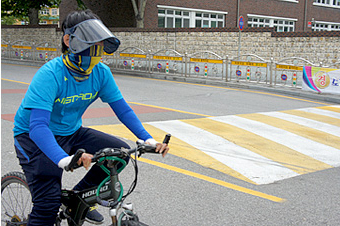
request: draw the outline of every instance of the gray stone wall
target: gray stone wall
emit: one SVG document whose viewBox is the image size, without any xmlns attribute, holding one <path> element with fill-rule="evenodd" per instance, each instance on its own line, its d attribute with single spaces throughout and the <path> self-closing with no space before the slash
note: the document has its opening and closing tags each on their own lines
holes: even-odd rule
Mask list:
<svg viewBox="0 0 340 226">
<path fill-rule="evenodd" d="M 148 31 L 135 32 L 127 31 L 112 31 L 122 41 L 121 50 L 127 47 L 137 47 L 145 51 L 149 50 L 153 53 L 162 49 L 174 49 L 182 54 L 186 53 L 191 54 L 202 51 L 211 51 L 223 57 L 228 56 L 229 59 L 237 56 L 239 43 L 239 33 L 223 31 L 200 32 L 180 31 L 182 32 Z M 272 32 L 245 32 L 241 32 L 241 54 L 255 54 L 266 60 L 273 58 L 275 62 L 287 57 L 299 57 L 304 58 L 316 64 L 323 61 L 323 65 L 328 65 L 340 61 L 340 38 L 339 34 L 329 37 L 273 37 Z M 47 42 L 49 47 L 53 47 L 61 50 L 61 31 L 55 28 L 1 28 L 1 43 L 13 45 L 15 43 L 18 45 L 46 46 Z"/>
</svg>

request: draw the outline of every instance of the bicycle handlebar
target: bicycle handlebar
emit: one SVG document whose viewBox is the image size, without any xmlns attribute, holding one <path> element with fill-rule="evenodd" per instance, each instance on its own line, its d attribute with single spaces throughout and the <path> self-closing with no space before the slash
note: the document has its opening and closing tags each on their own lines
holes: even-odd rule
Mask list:
<svg viewBox="0 0 340 226">
<path fill-rule="evenodd" d="M 82 166 L 82 164 L 80 165 L 77 164 L 78 160 L 79 160 L 83 153 L 85 153 L 85 150 L 83 149 L 78 149 L 75 154 L 74 156 L 70 162 L 65 168 L 66 171 L 73 171 L 73 170 Z"/>
<path fill-rule="evenodd" d="M 113 156 L 121 158 L 123 158 L 132 154 L 133 153 L 139 152 L 138 157 L 145 153 L 149 153 L 160 154 L 159 152 L 156 152 L 156 147 L 151 145 L 146 144 L 143 142 L 136 141 L 137 146 L 136 147 L 128 149 L 122 148 L 105 148 L 98 151 L 93 155 L 92 162 L 98 162 L 99 159 L 103 157 Z M 79 165 L 77 163 L 80 158 L 85 151 L 84 149 L 78 149 L 75 154 L 71 161 L 65 168 L 66 171 L 72 171 L 82 166 L 82 165 L 83 164 Z M 164 139 L 163 142 L 164 144 L 168 144 L 170 140 L 171 134 L 167 134 Z"/>
</svg>

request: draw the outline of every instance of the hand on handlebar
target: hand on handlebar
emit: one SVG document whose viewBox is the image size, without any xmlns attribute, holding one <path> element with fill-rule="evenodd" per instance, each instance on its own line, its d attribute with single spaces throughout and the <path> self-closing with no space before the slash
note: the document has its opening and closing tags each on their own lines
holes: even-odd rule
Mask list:
<svg viewBox="0 0 340 226">
<path fill-rule="evenodd" d="M 144 142 L 147 144 L 152 145 L 156 147 L 156 152 L 162 154 L 163 158 L 168 153 L 169 149 L 168 145 L 171 135 L 169 134 L 167 134 L 163 141 L 163 143 L 159 143 L 157 142 L 153 139 L 149 139 Z"/>
<path fill-rule="evenodd" d="M 91 165 L 92 160 L 93 156 L 92 154 L 84 153 L 83 153 L 81 157 L 77 162 L 78 165 L 82 165 L 81 164 L 86 168 L 87 171 Z"/>
<path fill-rule="evenodd" d="M 166 154 L 167 154 L 169 150 L 168 144 L 162 143 L 164 144 L 160 143 L 157 143 L 156 146 L 156 152 L 160 153 L 160 155 L 161 153 L 164 158 Z"/>
<path fill-rule="evenodd" d="M 93 155 L 91 154 L 85 153 L 85 150 L 83 149 L 78 149 L 76 153 L 74 155 L 63 158 L 58 164 L 59 167 L 66 170 L 66 171 L 70 171 L 73 172 L 73 169 L 79 168 L 79 167 L 83 166 L 88 170 L 91 164 Z"/>
</svg>

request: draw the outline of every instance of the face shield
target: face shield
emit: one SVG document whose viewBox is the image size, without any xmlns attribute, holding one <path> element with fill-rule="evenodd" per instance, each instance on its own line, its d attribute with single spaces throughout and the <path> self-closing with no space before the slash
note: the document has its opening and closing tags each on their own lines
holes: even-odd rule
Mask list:
<svg viewBox="0 0 340 226">
<path fill-rule="evenodd" d="M 71 28 L 67 28 L 64 33 L 70 35 L 69 47 L 73 53 L 77 53 L 81 52 L 99 42 L 104 41 L 104 51 L 109 54 L 113 53 L 119 48 L 120 42 L 111 32 L 100 20 L 96 19 L 89 19 L 91 20 L 86 20 L 78 24 Z"/>
</svg>

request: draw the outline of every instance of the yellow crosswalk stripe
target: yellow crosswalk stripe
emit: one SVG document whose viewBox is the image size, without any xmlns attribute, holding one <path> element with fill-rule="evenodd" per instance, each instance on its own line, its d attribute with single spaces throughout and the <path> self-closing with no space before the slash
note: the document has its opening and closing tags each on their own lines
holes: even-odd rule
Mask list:
<svg viewBox="0 0 340 226">
<path fill-rule="evenodd" d="M 192 119 L 188 120 L 182 120 L 187 123 L 200 128 L 217 135 L 236 144 L 249 150 L 281 164 L 286 167 L 296 172 L 296 173 L 303 174 L 320 170 L 331 168 L 332 166 L 319 161 L 295 151 L 285 146 L 272 141 L 242 129 L 229 125 L 225 123 L 218 122 L 210 119 Z"/>
<path fill-rule="evenodd" d="M 119 125 L 106 125 L 88 126 L 91 128 L 101 131 L 105 133 L 111 134 L 116 136 L 128 139 L 132 141 L 134 141 L 137 139 L 132 132 L 123 125 L 121 124 L 117 124 Z"/>
<path fill-rule="evenodd" d="M 330 117 L 317 114 L 303 111 L 297 110 L 289 110 L 285 111 L 281 111 L 284 113 L 290 114 L 306 118 L 321 122 L 330 124 L 335 126 L 339 126 L 340 128 L 340 119 L 337 119 Z"/>
<path fill-rule="evenodd" d="M 335 136 L 321 131 L 294 123 L 284 120 L 265 115 L 259 114 L 251 114 L 247 115 L 238 115 L 238 116 L 257 121 L 273 126 L 298 135 L 306 138 L 335 148 L 340 149 L 340 137 Z M 339 153 L 340 155 L 340 150 Z"/>
<path fill-rule="evenodd" d="M 340 113 L 340 108 L 329 106 L 325 106 L 321 107 L 317 107 L 317 108 L 330 111 L 336 112 Z"/>
<path fill-rule="evenodd" d="M 176 137 L 172 137 L 169 145 L 170 149 L 170 153 L 176 156 L 192 161 L 205 167 L 213 169 L 221 172 L 226 174 L 254 184 L 254 182 L 249 179 L 238 172 L 234 170 L 217 160 L 206 154 L 200 150 L 183 141 Z M 143 124 L 146 129 L 156 140 L 161 141 L 164 137 L 165 132 L 153 126 L 147 124 Z"/>
</svg>

